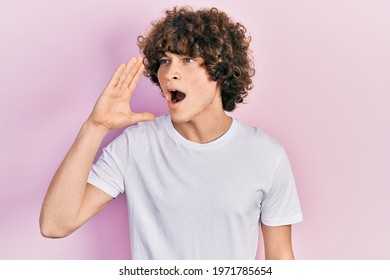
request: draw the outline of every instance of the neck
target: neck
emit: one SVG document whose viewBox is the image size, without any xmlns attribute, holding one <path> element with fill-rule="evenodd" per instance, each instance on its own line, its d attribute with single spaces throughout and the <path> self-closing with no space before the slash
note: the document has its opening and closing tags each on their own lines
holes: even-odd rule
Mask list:
<svg viewBox="0 0 390 280">
<path fill-rule="evenodd" d="M 183 123 L 173 123 L 174 128 L 185 138 L 190 141 L 202 144 L 210 142 L 215 140 L 222 136 L 230 127 L 232 123 L 232 118 L 228 116 L 223 111 L 222 114 L 214 115 L 212 119 L 208 118 L 204 119 L 205 118 L 200 117 L 195 120 L 193 120 Z"/>
</svg>

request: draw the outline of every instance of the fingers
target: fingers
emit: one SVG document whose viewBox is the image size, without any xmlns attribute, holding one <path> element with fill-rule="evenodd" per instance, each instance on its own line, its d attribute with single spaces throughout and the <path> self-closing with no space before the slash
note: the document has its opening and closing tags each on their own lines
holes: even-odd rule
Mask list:
<svg viewBox="0 0 390 280">
<path fill-rule="evenodd" d="M 143 74 L 144 66 L 141 61 L 141 63 L 136 72 L 131 78 L 129 75 L 128 79 L 125 83 L 127 86 L 128 90 L 127 92 L 130 98 L 134 91 L 139 81 Z"/>
<path fill-rule="evenodd" d="M 143 73 L 144 67 L 144 66 L 142 63 L 142 58 L 139 58 L 139 60 L 137 64 L 134 68 L 131 74 L 129 75 L 128 76 L 124 84 L 126 86 L 129 88 L 135 83 L 136 85 Z"/>
<path fill-rule="evenodd" d="M 117 69 L 113 75 L 108 85 L 108 86 L 115 87 L 118 83 L 121 76 L 126 67 L 126 65 L 125 64 L 121 64 Z"/>
<path fill-rule="evenodd" d="M 139 68 L 141 67 L 142 63 L 142 58 L 138 57 L 135 57 L 131 59 L 126 66 L 119 79 L 117 86 L 123 87 L 127 88 L 132 81 Z"/>
<path fill-rule="evenodd" d="M 130 89 L 130 91 L 133 91 L 142 75 L 144 68 L 141 57 L 134 57 L 126 64 L 121 64 L 117 69 L 113 75 L 108 85 L 108 86 L 113 87 L 121 87 L 126 89 Z"/>
</svg>

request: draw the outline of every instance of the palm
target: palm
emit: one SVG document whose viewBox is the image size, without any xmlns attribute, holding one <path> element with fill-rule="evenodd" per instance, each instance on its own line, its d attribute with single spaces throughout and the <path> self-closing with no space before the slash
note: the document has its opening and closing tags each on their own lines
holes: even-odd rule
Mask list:
<svg viewBox="0 0 390 280">
<path fill-rule="evenodd" d="M 121 64 L 114 74 L 111 80 L 97 101 L 89 119 L 93 124 L 102 126 L 109 130 L 124 127 L 142 121 L 152 120 L 155 117 L 150 113 L 133 113 L 130 108 L 129 104 L 133 93 L 144 69 L 141 58 L 132 58 L 127 65 Z"/>
</svg>

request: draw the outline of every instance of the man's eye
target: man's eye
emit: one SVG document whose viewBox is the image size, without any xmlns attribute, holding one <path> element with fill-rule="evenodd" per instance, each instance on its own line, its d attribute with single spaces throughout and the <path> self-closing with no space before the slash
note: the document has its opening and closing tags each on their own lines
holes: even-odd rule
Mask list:
<svg viewBox="0 0 390 280">
<path fill-rule="evenodd" d="M 194 60 L 192 58 L 188 57 L 184 58 L 183 57 L 183 62 L 188 63 L 194 62 Z"/>
<path fill-rule="evenodd" d="M 160 64 L 160 65 L 169 63 L 169 61 L 170 60 L 166 59 L 163 58 L 159 60 Z"/>
</svg>

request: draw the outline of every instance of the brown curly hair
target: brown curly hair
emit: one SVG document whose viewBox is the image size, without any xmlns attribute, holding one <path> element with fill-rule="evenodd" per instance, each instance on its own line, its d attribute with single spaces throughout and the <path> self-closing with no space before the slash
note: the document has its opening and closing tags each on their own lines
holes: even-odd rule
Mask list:
<svg viewBox="0 0 390 280">
<path fill-rule="evenodd" d="M 238 103 L 242 103 L 248 92 L 253 87 L 252 78 L 255 72 L 249 50 L 250 36 L 245 36 L 246 29 L 242 24 L 232 21 L 226 13 L 220 11 L 216 8 L 206 9 L 195 11 L 189 7 L 176 7 L 165 12 L 166 17 L 152 24 L 152 28 L 146 37 L 138 36 L 138 46 L 144 55 L 145 75 L 150 78 L 152 82 L 160 86 L 157 76 L 161 58 L 168 52 L 180 55 L 187 55 L 193 58 L 199 57 L 203 58 L 205 67 L 211 79 L 220 83 L 223 107 L 224 111 L 233 111 Z"/>
</svg>

